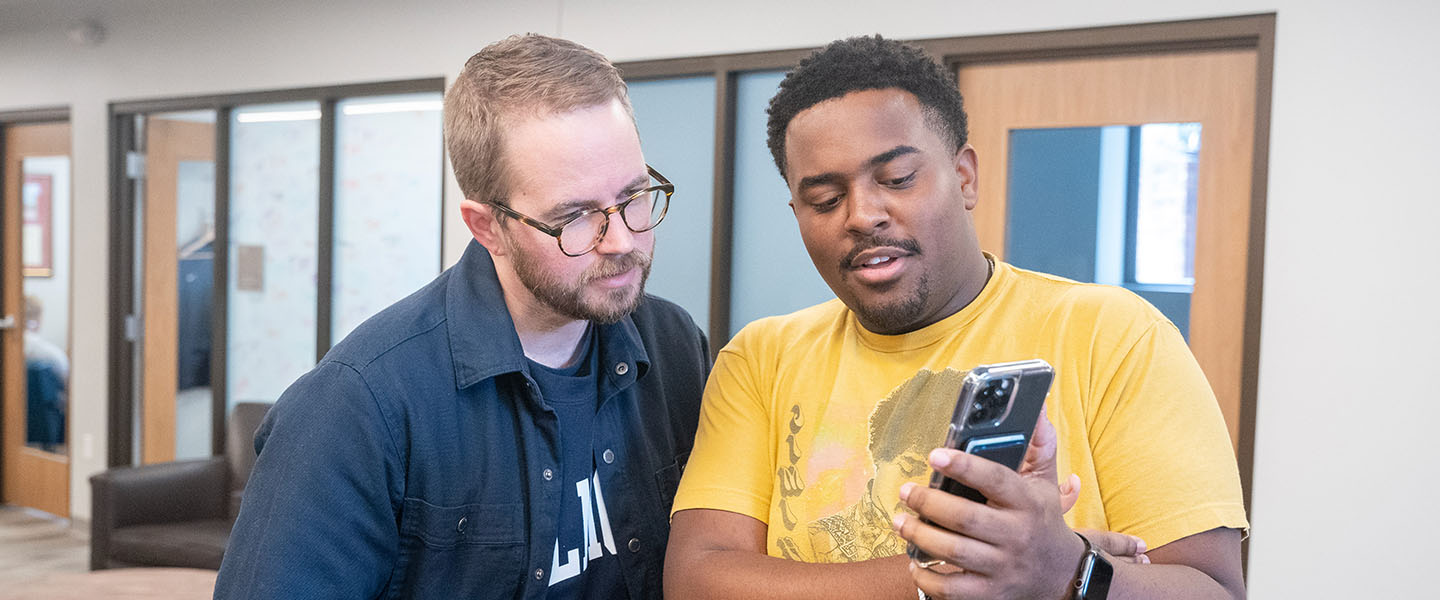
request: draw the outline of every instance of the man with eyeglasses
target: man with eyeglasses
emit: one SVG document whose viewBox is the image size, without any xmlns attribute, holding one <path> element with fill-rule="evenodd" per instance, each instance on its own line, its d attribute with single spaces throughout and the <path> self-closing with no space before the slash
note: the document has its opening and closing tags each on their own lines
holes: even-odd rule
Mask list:
<svg viewBox="0 0 1440 600">
<path fill-rule="evenodd" d="M 499 41 L 470 58 L 444 99 L 446 144 L 463 195 L 461 214 L 474 238 L 458 263 L 424 288 L 367 321 L 281 396 L 256 435 L 257 459 L 216 585 L 216 598 L 659 598 L 670 505 L 694 435 L 709 357 L 706 339 L 682 308 L 642 293 L 654 246 L 653 230 L 665 216 L 674 186 L 644 161 L 623 80 L 606 58 L 575 43 L 532 34 Z"/>
</svg>

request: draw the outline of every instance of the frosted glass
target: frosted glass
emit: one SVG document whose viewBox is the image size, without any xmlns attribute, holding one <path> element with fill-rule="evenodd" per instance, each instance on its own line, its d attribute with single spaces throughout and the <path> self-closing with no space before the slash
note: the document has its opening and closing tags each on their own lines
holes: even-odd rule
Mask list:
<svg viewBox="0 0 1440 600">
<path fill-rule="evenodd" d="M 631 82 L 629 92 L 647 162 L 676 185 L 676 191 L 664 220 L 656 230 L 656 251 L 646 291 L 675 302 L 687 310 L 701 329 L 708 332 L 713 193 L 715 79 L 710 76 Z"/>
<path fill-rule="evenodd" d="M 439 273 L 441 257 L 442 185 L 442 152 L 441 93 L 426 93 L 349 99 L 337 103 L 334 196 L 334 254 L 331 341 L 336 344 L 364 320 L 427 283 Z"/>
<path fill-rule="evenodd" d="M 793 212 L 788 205 L 790 198 L 788 189 L 775 166 L 766 143 L 767 106 L 784 75 L 778 71 L 741 74 L 737 90 L 734 221 L 730 332 L 732 336 L 749 322 L 762 317 L 787 313 L 834 298 L 833 294 L 817 273 L 803 245 Z"/>
<path fill-rule="evenodd" d="M 274 401 L 297 378 L 315 365 L 317 291 L 319 108 L 314 102 L 244 107 L 232 111 L 230 153 L 227 367 L 228 407 L 244 401 Z"/>
</svg>

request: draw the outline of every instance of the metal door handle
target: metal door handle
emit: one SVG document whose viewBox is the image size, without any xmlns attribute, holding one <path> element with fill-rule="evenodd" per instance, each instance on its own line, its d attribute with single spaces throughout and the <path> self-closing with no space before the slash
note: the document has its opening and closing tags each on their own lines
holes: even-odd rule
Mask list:
<svg viewBox="0 0 1440 600">
<path fill-rule="evenodd" d="M 16 325 L 16 320 L 14 315 L 6 315 L 2 318 L 0 318 L 0 330 L 7 330 L 14 329 Z"/>
</svg>

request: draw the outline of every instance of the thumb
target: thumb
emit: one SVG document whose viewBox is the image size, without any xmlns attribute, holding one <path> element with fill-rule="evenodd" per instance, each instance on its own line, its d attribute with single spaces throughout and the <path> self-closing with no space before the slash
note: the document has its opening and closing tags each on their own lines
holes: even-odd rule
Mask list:
<svg viewBox="0 0 1440 600">
<path fill-rule="evenodd" d="M 1060 494 L 1061 513 L 1064 514 L 1069 512 L 1074 506 L 1078 500 L 1081 487 L 1081 480 L 1078 474 L 1072 474 L 1059 486 Z"/>
<path fill-rule="evenodd" d="M 1045 411 L 1042 407 L 1029 443 L 1025 457 L 1019 470 L 1020 474 L 1029 478 L 1058 482 L 1056 459 L 1058 448 L 1058 435 L 1055 429 L 1048 419 Z"/>
</svg>

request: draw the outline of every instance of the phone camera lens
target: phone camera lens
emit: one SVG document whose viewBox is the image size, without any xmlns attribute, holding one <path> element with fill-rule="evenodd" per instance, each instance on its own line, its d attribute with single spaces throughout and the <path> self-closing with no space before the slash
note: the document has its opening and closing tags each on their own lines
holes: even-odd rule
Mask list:
<svg viewBox="0 0 1440 600">
<path fill-rule="evenodd" d="M 980 423 L 990 418 L 990 410 L 988 405 L 985 400 L 981 399 L 972 404 L 970 415 L 968 420 L 972 425 Z"/>
<path fill-rule="evenodd" d="M 1014 383 L 1007 379 L 989 382 L 980 392 L 972 405 L 968 419 L 970 425 L 976 425 L 992 420 L 998 415 L 1003 413 L 1007 403 L 1007 397 Z"/>
</svg>

